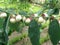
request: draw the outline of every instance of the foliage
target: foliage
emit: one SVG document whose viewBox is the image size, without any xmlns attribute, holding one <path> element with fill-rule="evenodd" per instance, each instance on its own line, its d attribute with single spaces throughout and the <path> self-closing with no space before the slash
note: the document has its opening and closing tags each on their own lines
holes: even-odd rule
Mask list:
<svg viewBox="0 0 60 45">
<path fill-rule="evenodd" d="M 40 40 L 40 34 L 39 27 L 38 23 L 34 20 L 32 20 L 29 27 L 28 34 L 28 35 L 30 38 L 32 45 L 40 45 L 39 38 Z"/>
<path fill-rule="evenodd" d="M 49 25 L 49 30 L 48 31 L 51 41 L 53 44 L 53 45 L 57 45 L 58 41 L 59 43 L 60 37 L 60 29 L 58 21 L 55 19 L 51 21 Z"/>
<path fill-rule="evenodd" d="M 45 24 L 44 23 L 41 23 L 39 22 L 39 23 L 37 22 L 39 17 L 41 16 L 42 17 L 46 20 L 46 17 L 44 17 L 45 16 L 45 13 L 44 16 L 41 15 L 44 13 L 45 10 L 48 8 L 49 8 L 49 11 L 47 12 L 47 15 L 49 16 L 48 19 L 51 19 L 52 18 L 52 19 L 49 26 L 49 35 L 50 35 L 51 42 L 52 41 L 53 45 L 56 45 L 60 39 L 59 30 L 58 29 L 60 29 L 59 27 L 59 24 L 58 21 L 56 19 L 54 19 L 55 17 L 52 17 L 52 14 L 55 14 L 56 12 L 59 12 L 59 7 L 56 7 L 59 6 L 59 4 L 60 2 L 58 2 L 59 0 L 58 1 L 57 0 L 48 0 L 48 2 L 47 2 L 48 5 L 45 5 L 46 7 L 43 7 L 42 10 L 39 10 L 40 8 L 39 9 L 36 7 L 35 6 L 31 7 L 30 3 L 28 3 L 28 0 L 23 1 L 23 0 L 18 0 L 18 1 L 17 0 L 5 0 L 5 2 L 4 3 L 2 3 L 4 7 L 4 8 L 3 8 L 4 10 L 2 12 L 6 12 L 7 13 L 7 17 L 4 17 L 4 19 L 1 18 L 1 20 L 0 20 L 2 22 L 2 24 L 0 24 L 1 26 L 0 27 L 2 31 L 1 31 L 1 34 L 2 36 L 1 37 L 4 37 L 2 38 L 2 42 L 3 44 L 0 45 L 7 45 L 8 42 L 8 37 L 13 31 L 15 31 L 15 30 L 19 32 L 21 32 L 21 31 L 26 24 L 26 22 L 25 22 L 26 20 L 24 21 L 22 19 L 17 22 L 17 21 L 15 23 L 11 23 L 10 20 L 12 18 L 12 16 L 10 16 L 14 14 L 15 17 L 13 17 L 13 19 L 15 19 L 16 20 L 16 16 L 17 16 L 17 14 L 21 14 L 21 17 L 23 18 L 23 16 L 26 16 L 26 19 L 28 18 L 29 20 L 27 20 L 27 22 L 29 26 L 29 29 L 28 29 L 28 35 L 29 36 L 32 44 L 32 45 L 40 45 L 39 39 L 40 39 L 40 28 L 43 28 L 48 25 L 49 23 Z M 33 13 L 35 13 L 35 11 L 38 11 L 34 9 L 33 7 L 35 7 L 36 9 L 38 9 L 39 11 L 36 14 L 33 14 Z M 20 37 L 19 38 L 15 38 L 13 42 L 18 40 Z M 37 15 L 37 17 L 34 17 L 34 15 Z M 41 25 L 42 24 L 42 27 L 40 27 Z M 21 19 L 18 17 L 18 19 Z M 57 37 L 55 38 L 55 36 Z M 2 9 L 0 10 L 1 11 Z M 2 35 L 3 32 L 3 35 Z M 47 6 L 49 6 L 47 7 Z M 29 21 L 29 20 L 31 20 Z M 32 21 L 30 22 L 30 21 Z M 58 2 L 58 3 L 57 2 Z M 31 8 L 30 7 L 31 7 Z M 30 8 L 30 9 L 29 9 Z M 31 14 L 31 15 L 30 15 Z M 33 15 L 32 15 L 33 14 Z M 40 19 L 41 20 L 41 19 Z M 29 22 L 29 23 L 28 22 Z M 16 40 L 15 40 L 16 39 Z"/>
</svg>

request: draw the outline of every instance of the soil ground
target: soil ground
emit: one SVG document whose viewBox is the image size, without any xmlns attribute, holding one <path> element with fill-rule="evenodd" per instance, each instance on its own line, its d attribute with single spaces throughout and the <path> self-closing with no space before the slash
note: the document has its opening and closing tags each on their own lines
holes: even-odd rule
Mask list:
<svg viewBox="0 0 60 45">
<path fill-rule="evenodd" d="M 27 37 L 23 39 L 22 40 L 17 42 L 14 44 L 12 45 L 31 45 L 31 43 L 29 39 L 29 37 Z M 13 32 L 11 36 L 9 36 L 9 39 L 11 39 L 17 36 L 20 36 L 22 34 L 15 32 L 17 31 Z M 48 29 L 46 27 L 43 32 L 42 31 L 40 37 L 46 37 L 47 35 L 47 33 Z M 52 44 L 50 40 L 47 41 L 41 45 L 52 45 Z M 28 28 L 29 27 L 24 27 L 23 31 L 21 32 L 26 32 Z"/>
</svg>

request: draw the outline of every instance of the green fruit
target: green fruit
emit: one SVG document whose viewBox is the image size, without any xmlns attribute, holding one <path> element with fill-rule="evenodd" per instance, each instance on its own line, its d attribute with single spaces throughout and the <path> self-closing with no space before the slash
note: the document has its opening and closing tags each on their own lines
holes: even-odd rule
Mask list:
<svg viewBox="0 0 60 45">
<path fill-rule="evenodd" d="M 60 37 L 60 30 L 58 21 L 55 19 L 50 22 L 48 31 L 51 41 L 53 44 L 53 45 L 57 45 L 58 41 L 59 43 Z"/>
</svg>

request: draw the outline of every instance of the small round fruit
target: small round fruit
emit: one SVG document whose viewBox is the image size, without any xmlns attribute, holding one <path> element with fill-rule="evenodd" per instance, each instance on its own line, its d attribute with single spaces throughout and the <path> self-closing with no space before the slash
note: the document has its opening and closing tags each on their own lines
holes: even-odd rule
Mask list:
<svg viewBox="0 0 60 45">
<path fill-rule="evenodd" d="M 58 43 L 60 44 L 60 39 Z"/>
<path fill-rule="evenodd" d="M 34 14 L 34 17 L 38 17 L 38 14 Z"/>
<path fill-rule="evenodd" d="M 17 22 L 16 21 L 15 18 L 10 18 L 10 22 L 13 23 Z"/>
<path fill-rule="evenodd" d="M 10 16 L 15 17 L 16 17 L 14 14 Z"/>
<path fill-rule="evenodd" d="M 1 19 L 2 18 L 7 17 L 7 14 L 4 12 L 0 14 Z"/>
<path fill-rule="evenodd" d="M 46 13 L 44 13 L 45 17 L 48 17 L 48 14 Z"/>
<path fill-rule="evenodd" d="M 38 20 L 39 23 L 45 22 L 44 21 L 43 17 L 39 17 Z"/>
<path fill-rule="evenodd" d="M 60 25 L 60 20 L 58 20 L 58 21 Z"/>
<path fill-rule="evenodd" d="M 23 18 L 22 17 L 21 15 L 17 15 L 16 17 L 16 21 L 19 21 Z"/>
<path fill-rule="evenodd" d="M 29 19 L 28 17 L 25 21 L 26 23 L 30 23 L 31 21 L 30 17 Z"/>
<path fill-rule="evenodd" d="M 45 18 L 49 17 L 47 13 L 43 13 L 42 16 L 44 18 Z"/>
</svg>

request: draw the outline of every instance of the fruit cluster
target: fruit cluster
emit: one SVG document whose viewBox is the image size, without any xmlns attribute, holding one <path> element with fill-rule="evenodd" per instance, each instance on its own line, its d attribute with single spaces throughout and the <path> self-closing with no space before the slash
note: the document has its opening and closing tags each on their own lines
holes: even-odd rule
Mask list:
<svg viewBox="0 0 60 45">
<path fill-rule="evenodd" d="M 49 17 L 47 13 L 44 13 L 40 16 L 37 14 L 30 15 L 30 17 L 28 17 L 18 14 L 14 14 L 10 15 L 10 23 L 14 23 L 22 21 L 26 23 L 30 23 L 33 18 L 37 19 L 38 24 L 39 23 L 41 23 L 45 22 L 45 18 L 49 18 Z M 7 13 L 3 12 L 1 13 L 0 14 L 0 18 L 4 18 L 7 17 Z M 53 20 L 56 16 L 55 17 L 54 15 L 50 17 L 51 20 Z"/>
</svg>

